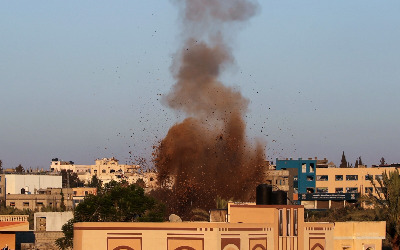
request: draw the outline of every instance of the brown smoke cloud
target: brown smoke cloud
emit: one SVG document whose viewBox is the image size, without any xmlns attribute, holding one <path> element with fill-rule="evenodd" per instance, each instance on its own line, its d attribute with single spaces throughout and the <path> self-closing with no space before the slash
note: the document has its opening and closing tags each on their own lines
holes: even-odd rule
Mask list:
<svg viewBox="0 0 400 250">
<path fill-rule="evenodd" d="M 214 201 L 217 196 L 227 199 L 232 198 L 245 201 L 254 199 L 256 186 L 261 182 L 264 158 L 264 145 L 259 142 L 251 144 L 246 138 L 246 126 L 244 118 L 248 108 L 249 101 L 239 92 L 230 87 L 226 86 L 218 79 L 222 71 L 234 61 L 231 49 L 228 45 L 226 31 L 232 32 L 236 25 L 247 20 L 256 13 L 257 5 L 251 2 L 243 0 L 189 0 L 176 2 L 182 7 L 184 38 L 184 44 L 178 53 L 177 60 L 173 64 L 172 69 L 176 82 L 171 91 L 164 99 L 165 104 L 174 109 L 183 112 L 188 116 L 184 121 L 171 127 L 167 135 L 156 148 L 154 160 L 158 173 L 158 181 L 162 184 L 172 177 L 176 180 L 170 199 L 175 201 L 171 211 L 185 216 L 194 208 L 202 208 L 209 209 L 215 207 Z"/>
</svg>

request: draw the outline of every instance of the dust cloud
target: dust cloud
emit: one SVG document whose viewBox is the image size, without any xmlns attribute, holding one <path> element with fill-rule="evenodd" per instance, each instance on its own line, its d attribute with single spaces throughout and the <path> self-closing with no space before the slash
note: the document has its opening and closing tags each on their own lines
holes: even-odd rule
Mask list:
<svg viewBox="0 0 400 250">
<path fill-rule="evenodd" d="M 242 96 L 240 92 L 222 83 L 219 79 L 222 71 L 234 63 L 230 40 L 237 29 L 257 12 L 258 5 L 254 2 L 242 0 L 182 0 L 175 1 L 181 10 L 182 24 L 182 35 L 183 45 L 177 53 L 171 68 L 172 73 L 176 81 L 170 93 L 164 97 L 163 102 L 171 108 L 185 114 L 186 119 L 170 128 L 166 136 L 154 150 L 154 161 L 158 174 L 158 181 L 163 187 L 173 179 L 174 186 L 168 196 L 163 198 L 168 201 L 171 211 L 187 217 L 194 208 L 210 209 L 215 207 L 215 200 L 217 196 L 227 199 L 232 199 L 246 201 L 255 200 L 255 188 L 262 180 L 262 169 L 265 157 L 264 152 L 265 147 L 264 143 L 256 140 L 250 141 L 246 136 L 246 129 L 245 116 L 248 109 L 249 100 Z"/>
</svg>

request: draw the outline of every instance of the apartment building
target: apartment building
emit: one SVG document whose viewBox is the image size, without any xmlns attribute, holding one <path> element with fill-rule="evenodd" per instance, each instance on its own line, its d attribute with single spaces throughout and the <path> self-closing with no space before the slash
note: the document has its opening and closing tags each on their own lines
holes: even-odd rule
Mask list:
<svg viewBox="0 0 400 250">
<path fill-rule="evenodd" d="M 306 160 L 300 158 L 296 160 L 293 159 L 277 160 L 276 169 L 289 171 L 289 186 L 288 197 L 296 204 L 301 204 L 310 209 L 318 208 L 321 209 L 333 207 L 342 207 L 349 203 L 354 203 L 363 195 L 371 193 L 376 195 L 376 190 L 372 187 L 371 178 L 379 190 L 378 180 L 382 178 L 382 173 L 394 171 L 397 167 L 367 167 L 363 166 L 358 168 L 336 168 L 325 159 L 321 160 L 310 158 Z"/>
<path fill-rule="evenodd" d="M 135 175 L 140 167 L 139 165 L 133 165 L 119 164 L 119 161 L 113 157 L 111 158 L 104 158 L 95 160 L 95 165 L 77 165 L 71 161 L 62 161 L 57 158 L 53 158 L 49 169 L 53 172 L 61 172 L 62 170 L 71 171 L 77 174 L 80 180 L 85 182 L 89 182 L 92 178 L 92 176 L 97 176 L 103 183 L 107 183 L 113 180 L 120 181 L 118 180 L 127 179 L 131 176 Z"/>
<path fill-rule="evenodd" d="M 6 205 L 20 209 L 28 209 L 36 211 L 40 211 L 41 208 L 48 207 L 56 209 L 60 208 L 63 202 L 67 210 L 73 210 L 73 192 L 72 188 L 48 188 L 46 189 L 39 189 L 36 193 L 32 194 L 25 193 L 23 194 L 6 194 Z"/>
</svg>

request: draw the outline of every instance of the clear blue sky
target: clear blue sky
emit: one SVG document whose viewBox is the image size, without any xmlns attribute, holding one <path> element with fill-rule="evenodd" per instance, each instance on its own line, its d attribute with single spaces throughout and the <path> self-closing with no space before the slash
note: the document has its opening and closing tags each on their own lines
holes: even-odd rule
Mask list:
<svg viewBox="0 0 400 250">
<path fill-rule="evenodd" d="M 169 70 L 174 54 L 181 45 L 179 20 L 176 8 L 170 1 L 149 0 L 145 1 L 1 1 L 0 14 L 0 158 L 7 169 L 16 166 L 47 168 L 54 157 L 73 161 L 77 164 L 92 164 L 96 158 L 116 156 L 122 162 L 130 161 L 131 155 L 149 158 L 154 144 L 165 135 L 171 125 L 183 118 L 183 114 L 177 114 L 161 104 L 159 96 L 167 94 L 174 81 Z M 249 138 L 261 137 L 267 141 L 267 159 L 279 157 L 326 157 L 338 164 L 343 150 L 352 164 L 359 155 L 368 165 L 377 164 L 383 155 L 388 163 L 400 162 L 400 107 L 399 103 L 400 85 L 400 1 L 266 1 L 262 0 L 258 14 L 237 33 L 232 44 L 237 64 L 223 73 L 222 79 L 226 84 L 238 88 L 251 102 L 247 117 Z"/>
</svg>

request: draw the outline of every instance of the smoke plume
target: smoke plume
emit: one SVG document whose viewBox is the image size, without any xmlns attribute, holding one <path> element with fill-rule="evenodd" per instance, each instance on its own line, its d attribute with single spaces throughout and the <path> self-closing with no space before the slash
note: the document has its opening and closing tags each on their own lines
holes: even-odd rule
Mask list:
<svg viewBox="0 0 400 250">
<path fill-rule="evenodd" d="M 251 143 L 246 138 L 246 126 L 244 118 L 248 108 L 249 101 L 239 92 L 223 84 L 219 79 L 221 72 L 235 61 L 228 40 L 232 38 L 232 33 L 241 23 L 245 22 L 256 13 L 257 7 L 255 3 L 244 0 L 181 0 L 177 2 L 182 12 L 182 28 L 183 45 L 181 50 L 177 52 L 176 58 L 171 68 L 176 81 L 171 91 L 163 100 L 168 106 L 185 114 L 187 118 L 170 128 L 166 136 L 154 150 L 154 160 L 158 173 L 158 180 L 160 184 L 164 184 L 173 178 L 175 184 L 170 199 L 175 201 L 172 211 L 181 215 L 188 214 L 192 208 L 205 208 L 209 209 L 215 207 L 214 202 L 217 196 L 227 199 L 245 200 L 254 199 L 255 187 L 261 181 L 264 156 L 264 146 L 261 142 Z"/>
</svg>

